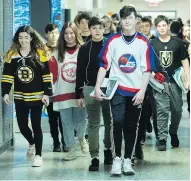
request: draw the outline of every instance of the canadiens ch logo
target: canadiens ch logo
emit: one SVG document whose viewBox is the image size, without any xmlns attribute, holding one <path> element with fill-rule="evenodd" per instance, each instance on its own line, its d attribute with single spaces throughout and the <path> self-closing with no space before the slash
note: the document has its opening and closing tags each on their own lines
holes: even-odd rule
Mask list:
<svg viewBox="0 0 191 181">
<path fill-rule="evenodd" d="M 75 62 L 69 62 L 65 63 L 62 67 L 61 71 L 61 75 L 64 81 L 65 81 L 69 83 L 75 83 L 76 81 L 76 75 L 77 63 Z"/>
<path fill-rule="evenodd" d="M 19 80 L 23 83 L 28 83 L 32 81 L 34 77 L 34 73 L 32 69 L 30 68 L 32 67 L 24 66 L 20 66 L 17 70 L 17 76 Z"/>
<path fill-rule="evenodd" d="M 173 60 L 173 52 L 171 51 L 160 51 L 160 56 L 161 62 L 163 67 L 167 68 L 168 67 L 172 64 Z"/>
<path fill-rule="evenodd" d="M 137 64 L 135 58 L 132 54 L 126 54 L 122 55 L 119 59 L 118 63 L 119 67 L 120 68 L 122 72 L 126 73 L 130 73 L 134 72 L 137 67 Z"/>
</svg>

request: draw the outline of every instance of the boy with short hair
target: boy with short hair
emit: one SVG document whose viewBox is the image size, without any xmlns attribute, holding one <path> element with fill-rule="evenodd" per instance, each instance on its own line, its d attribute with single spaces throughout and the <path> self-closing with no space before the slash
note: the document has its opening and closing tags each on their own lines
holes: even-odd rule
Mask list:
<svg viewBox="0 0 191 181">
<path fill-rule="evenodd" d="M 79 27 L 81 31 L 81 36 L 84 42 L 84 43 L 90 40 L 91 38 L 90 32 L 89 30 L 88 23 L 91 17 L 88 13 L 84 12 L 82 13 L 80 13 L 77 17 L 77 22 Z"/>
<path fill-rule="evenodd" d="M 158 129 L 157 148 L 158 151 L 166 151 L 166 144 L 169 131 L 171 138 L 171 143 L 172 147 L 179 147 L 179 141 L 177 133 L 179 125 L 182 115 L 182 107 L 183 103 L 182 98 L 182 91 L 175 81 L 173 77 L 174 72 L 180 67 L 183 66 L 187 79 L 186 86 L 189 90 L 190 83 L 189 64 L 185 47 L 183 41 L 177 37 L 173 37 L 169 35 L 169 31 L 170 27 L 168 18 L 160 14 L 155 20 L 155 25 L 158 32 L 159 33 L 159 37 L 151 41 L 154 49 L 156 53 L 159 57 L 162 65 L 167 72 L 170 79 L 170 81 L 167 85 L 169 90 L 168 93 L 162 93 L 156 92 L 154 95 L 156 101 L 157 109 L 157 125 Z M 171 113 L 171 123 L 169 129 L 168 128 L 169 110 Z"/>
<path fill-rule="evenodd" d="M 112 154 L 111 147 L 112 149 L 111 140 L 111 135 L 112 119 L 111 117 L 109 101 L 102 101 L 102 103 L 96 100 L 91 98 L 89 95 L 93 90 L 95 86 L 96 82 L 97 75 L 99 68 L 99 62 L 98 55 L 104 44 L 106 40 L 103 36 L 104 30 L 104 22 L 97 17 L 92 17 L 88 24 L 90 30 L 91 36 L 91 40 L 82 45 L 79 51 L 78 56 L 77 68 L 76 83 L 76 93 L 77 103 L 79 107 L 82 107 L 84 100 L 86 105 L 88 116 L 88 134 L 89 148 L 90 154 L 92 159 L 91 164 L 89 167 L 89 171 L 99 171 L 99 139 L 100 117 L 100 108 L 102 108 L 103 118 L 105 128 L 104 143 L 105 147 L 104 152 L 104 165 L 112 165 Z"/>
<path fill-rule="evenodd" d="M 110 76 L 114 76 L 118 77 L 119 81 L 119 85 L 113 97 L 110 102 L 113 119 L 113 124 L 114 128 L 113 131 L 115 147 L 115 152 L 116 156 L 114 159 L 111 172 L 111 176 L 121 176 L 122 170 L 125 175 L 134 175 L 135 173 L 133 169 L 131 160 L 133 156 L 137 138 L 139 119 L 141 112 L 142 104 L 151 73 L 151 72 L 155 67 L 155 59 L 154 52 L 148 39 L 140 33 L 136 31 L 136 25 L 138 20 L 137 13 L 134 7 L 130 6 L 124 6 L 120 11 L 120 15 L 122 28 L 122 32 L 116 34 L 109 38 L 105 45 L 101 51 L 99 56 L 101 59 L 100 68 L 98 73 L 96 85 L 95 90 L 95 97 L 99 100 L 103 100 L 104 95 L 100 88 L 105 76 L 107 71 L 111 68 L 110 72 Z M 122 132 L 123 132 L 125 144 L 125 150 L 124 159 L 122 159 L 121 151 L 122 145 Z"/>
<path fill-rule="evenodd" d="M 52 99 L 51 97 L 49 106 L 47 108 L 48 115 L 49 119 L 50 129 L 51 135 L 53 139 L 53 152 L 61 152 L 61 145 L 59 139 L 59 130 L 60 130 L 62 146 L 63 151 L 67 151 L 67 148 L 66 150 L 65 145 L 63 131 L 62 125 L 59 112 L 53 111 L 53 103 L 51 99 Z M 47 40 L 47 44 L 46 44 L 50 51 L 50 59 L 58 57 L 57 56 L 57 43 L 59 36 L 60 33 L 59 32 L 58 26 L 55 24 L 47 24 L 47 26 L 45 28 L 45 32 Z M 50 64 L 51 59 L 49 62 L 50 66 L 49 65 L 50 69 L 55 65 Z"/>
</svg>

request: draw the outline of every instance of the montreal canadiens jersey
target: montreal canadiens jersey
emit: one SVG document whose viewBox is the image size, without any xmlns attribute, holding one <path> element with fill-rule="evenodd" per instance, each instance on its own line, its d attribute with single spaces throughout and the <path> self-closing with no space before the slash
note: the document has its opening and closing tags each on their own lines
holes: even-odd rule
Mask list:
<svg viewBox="0 0 191 181">
<path fill-rule="evenodd" d="M 111 36 L 107 41 L 99 54 L 99 58 L 101 59 L 100 66 L 107 70 L 111 68 L 110 73 L 110 78 L 114 76 L 119 79 L 119 85 L 117 89 L 116 93 L 120 94 L 124 96 L 133 96 L 140 90 L 142 82 L 143 76 L 143 72 L 152 71 L 155 69 L 155 54 L 153 49 L 148 38 L 141 34 L 142 33 L 137 32 L 131 42 L 127 42 L 122 32 L 121 33 L 117 33 Z"/>
<path fill-rule="evenodd" d="M 44 53 L 42 50 L 37 50 L 38 55 L 39 59 L 39 63 L 38 64 L 35 56 L 35 60 L 31 60 L 31 55 L 25 56 L 27 57 L 22 57 L 21 53 L 10 51 L 8 54 L 4 64 L 3 74 L 1 79 L 2 91 L 2 96 L 9 93 L 11 89 L 12 84 L 14 83 L 14 98 L 15 102 L 19 102 L 23 101 L 30 104 L 42 103 L 42 99 L 43 95 L 47 95 L 50 96 L 52 95 L 51 78 L 48 63 L 48 58 Z"/>
</svg>

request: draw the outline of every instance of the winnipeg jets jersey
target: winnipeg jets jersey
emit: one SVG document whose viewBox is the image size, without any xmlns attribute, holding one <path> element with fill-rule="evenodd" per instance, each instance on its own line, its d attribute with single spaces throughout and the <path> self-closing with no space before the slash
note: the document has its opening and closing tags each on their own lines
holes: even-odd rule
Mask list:
<svg viewBox="0 0 191 181">
<path fill-rule="evenodd" d="M 155 69 L 155 54 L 149 40 L 145 36 L 138 32 L 135 35 L 131 42 L 127 42 L 123 33 L 117 33 L 111 36 L 105 44 L 100 53 L 99 58 L 101 59 L 100 66 L 108 70 L 111 68 L 110 73 L 110 78 L 114 76 L 119 79 L 119 85 L 116 93 L 126 96 L 133 96 L 140 90 L 143 78 L 143 72 L 151 71 Z"/>
</svg>

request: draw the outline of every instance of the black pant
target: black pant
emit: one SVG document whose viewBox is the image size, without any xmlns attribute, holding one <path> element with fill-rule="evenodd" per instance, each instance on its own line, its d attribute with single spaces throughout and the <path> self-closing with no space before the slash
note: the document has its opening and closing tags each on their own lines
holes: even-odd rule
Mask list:
<svg viewBox="0 0 191 181">
<path fill-rule="evenodd" d="M 139 123 L 139 129 L 138 133 L 137 144 L 140 144 L 141 141 L 145 136 L 148 123 L 150 120 L 151 116 L 153 116 L 153 123 L 154 131 L 157 139 L 158 134 L 157 127 L 157 123 L 156 118 L 157 120 L 156 111 L 156 105 L 152 90 L 152 89 L 149 88 L 146 93 L 145 96 L 143 103 L 141 114 L 140 120 Z"/>
<path fill-rule="evenodd" d="M 188 109 L 187 107 L 189 114 L 190 112 L 190 91 L 188 91 L 187 95 L 187 99 Z"/>
<path fill-rule="evenodd" d="M 60 113 L 55 111 L 53 111 L 53 103 L 50 103 L 48 107 L 47 108 L 48 115 L 49 119 L 50 128 L 50 132 L 53 139 L 53 141 L 55 145 L 59 145 L 60 144 L 59 137 L 59 128 L 60 130 L 61 136 L 61 140 L 62 144 L 66 144 L 64 142 L 63 130 L 62 125 L 62 123 L 60 117 Z M 64 146 L 66 145 L 62 145 Z"/>
<path fill-rule="evenodd" d="M 121 157 L 122 134 L 122 130 L 123 132 L 125 143 L 125 151 L 124 158 L 132 158 L 134 153 L 135 145 L 137 140 L 138 128 L 138 124 L 140 116 L 141 110 L 141 105 L 137 106 L 133 106 L 133 103 L 132 98 L 134 97 L 125 97 L 121 95 L 115 94 L 111 101 L 111 109 L 113 117 L 113 127 L 114 125 L 113 132 L 115 148 L 115 152 L 117 157 Z"/>
<path fill-rule="evenodd" d="M 41 156 L 42 149 L 43 133 L 42 135 L 41 123 L 42 105 L 36 106 L 27 106 L 26 104 L 22 103 L 17 103 L 15 104 L 17 120 L 20 131 L 22 135 L 26 138 L 30 145 L 36 144 L 35 145 L 36 151 L 36 155 L 40 155 Z M 33 131 L 33 135 L 32 132 L 28 125 L 28 117 L 30 111 L 31 122 Z M 33 136 L 34 134 L 34 138 Z"/>
</svg>

